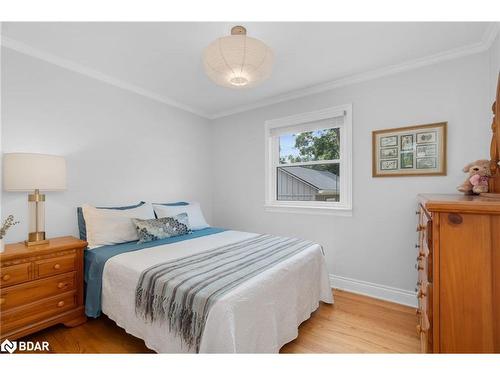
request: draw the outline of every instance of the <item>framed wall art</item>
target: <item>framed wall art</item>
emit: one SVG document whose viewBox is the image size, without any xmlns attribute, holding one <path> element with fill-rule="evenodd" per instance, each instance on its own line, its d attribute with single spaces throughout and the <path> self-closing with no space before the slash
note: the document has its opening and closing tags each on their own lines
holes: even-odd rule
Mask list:
<svg viewBox="0 0 500 375">
<path fill-rule="evenodd" d="M 427 175 L 446 175 L 446 144 L 447 122 L 381 130 L 372 131 L 372 173 L 373 177 L 422 176 Z"/>
</svg>

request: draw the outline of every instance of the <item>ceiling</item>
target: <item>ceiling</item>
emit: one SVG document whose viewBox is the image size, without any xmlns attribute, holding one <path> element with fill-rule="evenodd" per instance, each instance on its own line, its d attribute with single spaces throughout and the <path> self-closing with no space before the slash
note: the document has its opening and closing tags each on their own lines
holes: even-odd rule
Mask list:
<svg viewBox="0 0 500 375">
<path fill-rule="evenodd" d="M 343 82 L 372 73 L 377 74 L 396 69 L 480 51 L 494 36 L 498 29 L 496 24 L 476 22 L 458 22 L 454 23 L 436 22 L 377 23 L 371 22 L 291 23 L 267 22 L 204 22 L 200 23 L 188 22 L 135 22 L 75 23 L 52 22 L 40 23 L 4 22 L 2 26 L 3 45 L 51 61 L 153 98 L 194 112 L 212 118 L 281 100 L 286 97 L 297 96 Z M 245 90 L 234 90 L 217 86 L 205 76 L 201 60 L 203 49 L 216 38 L 227 35 L 234 24 L 242 24 L 248 29 L 248 35 L 262 40 L 272 48 L 275 54 L 275 64 L 271 78 L 259 86 Z"/>
</svg>

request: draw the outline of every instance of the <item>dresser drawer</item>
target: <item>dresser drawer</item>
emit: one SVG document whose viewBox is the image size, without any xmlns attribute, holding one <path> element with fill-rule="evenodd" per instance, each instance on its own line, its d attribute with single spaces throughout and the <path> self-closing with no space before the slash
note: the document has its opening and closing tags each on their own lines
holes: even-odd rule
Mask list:
<svg viewBox="0 0 500 375">
<path fill-rule="evenodd" d="M 421 353 L 429 353 L 431 352 L 429 344 L 429 332 L 425 331 L 420 331 L 420 347 Z"/>
<path fill-rule="evenodd" d="M 21 285 L 17 285 L 2 289 L 0 292 L 2 314 L 9 309 L 39 301 L 41 299 L 64 293 L 75 289 L 75 272 L 69 273 L 40 280 L 28 282 Z"/>
<path fill-rule="evenodd" d="M 432 284 L 424 281 L 419 283 L 418 292 L 417 290 L 418 303 L 417 314 L 418 318 L 417 325 L 417 333 L 419 334 L 421 343 L 421 351 L 425 353 L 428 352 L 432 352 Z"/>
<path fill-rule="evenodd" d="M 75 270 L 75 264 L 76 254 L 70 254 L 72 255 L 63 256 L 35 262 L 37 269 L 37 275 L 39 278 L 59 274 L 69 272 Z"/>
<path fill-rule="evenodd" d="M 431 325 L 427 315 L 424 308 L 419 308 L 418 317 L 419 315 L 418 323 L 416 327 L 417 333 L 420 337 L 421 351 L 424 353 L 429 352 L 431 347 L 430 345 L 430 337 L 432 336 L 431 329 L 430 330 Z"/>
<path fill-rule="evenodd" d="M 419 220 L 417 227 L 417 232 L 419 232 L 419 254 L 421 255 L 430 256 L 432 253 L 432 230 L 433 232 L 432 216 L 421 206 Z"/>
<path fill-rule="evenodd" d="M 424 213 L 423 218 L 422 232 L 423 238 L 423 242 L 424 248 L 427 253 L 432 253 L 432 219 Z"/>
<path fill-rule="evenodd" d="M 21 263 L 23 264 L 14 265 L 0 268 L 0 286 L 3 287 L 20 283 L 30 280 L 30 271 L 31 263 Z"/>
<path fill-rule="evenodd" d="M 75 292 L 69 292 L 58 296 L 44 299 L 31 304 L 12 309 L 6 312 L 2 312 L 0 319 L 0 323 L 2 327 L 2 334 L 6 333 L 20 327 L 24 327 L 30 324 L 37 323 L 44 319 L 55 317 L 58 314 L 73 308 L 76 306 L 76 296 Z"/>
</svg>

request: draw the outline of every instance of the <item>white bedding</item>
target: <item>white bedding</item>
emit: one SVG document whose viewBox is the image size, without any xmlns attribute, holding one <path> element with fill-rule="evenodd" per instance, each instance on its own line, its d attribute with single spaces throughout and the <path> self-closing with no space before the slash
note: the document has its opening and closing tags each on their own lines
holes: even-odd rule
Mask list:
<svg viewBox="0 0 500 375">
<path fill-rule="evenodd" d="M 299 324 L 308 319 L 311 313 L 318 308 L 320 300 L 329 303 L 333 303 L 326 264 L 319 245 L 314 245 L 288 259 L 245 282 L 225 295 L 213 305 L 208 316 L 200 347 L 200 353 L 277 353 L 283 345 L 297 337 Z M 171 260 L 255 236 L 257 234 L 234 231 L 226 231 L 217 234 L 121 254 L 109 259 L 104 267 L 102 289 L 102 311 L 129 333 L 144 340 L 148 348 L 160 353 L 182 353 L 190 351 L 174 333 L 169 331 L 167 323 L 147 323 L 135 314 L 135 291 L 141 272 L 145 269 L 160 262 Z"/>
</svg>

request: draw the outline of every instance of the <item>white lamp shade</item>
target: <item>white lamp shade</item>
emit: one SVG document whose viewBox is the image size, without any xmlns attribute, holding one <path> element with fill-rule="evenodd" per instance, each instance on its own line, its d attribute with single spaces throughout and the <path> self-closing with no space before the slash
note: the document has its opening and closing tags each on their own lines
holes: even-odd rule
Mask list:
<svg viewBox="0 0 500 375">
<path fill-rule="evenodd" d="M 31 191 L 37 189 L 44 191 L 60 191 L 66 189 L 66 163 L 64 158 L 60 156 L 29 153 L 6 153 L 3 159 L 3 178 L 4 190 L 9 191 Z"/>
<path fill-rule="evenodd" d="M 204 67 L 207 75 L 217 84 L 221 86 L 233 88 L 246 88 L 254 86 L 259 83 L 268 78 L 271 74 L 274 57 L 272 50 L 265 44 L 259 40 L 243 35 L 232 35 L 215 40 L 205 49 L 203 57 Z"/>
</svg>

